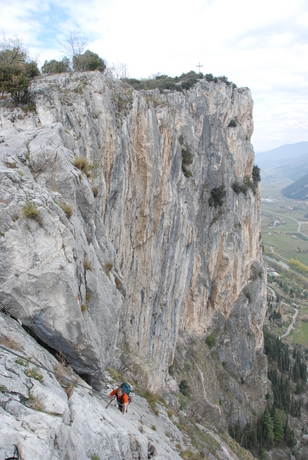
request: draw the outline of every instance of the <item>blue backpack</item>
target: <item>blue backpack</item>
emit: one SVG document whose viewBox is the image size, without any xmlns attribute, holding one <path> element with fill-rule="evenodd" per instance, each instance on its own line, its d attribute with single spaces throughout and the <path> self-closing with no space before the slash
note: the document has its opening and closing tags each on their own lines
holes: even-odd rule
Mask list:
<svg viewBox="0 0 308 460">
<path fill-rule="evenodd" d="M 130 394 L 131 388 L 130 390 L 130 385 L 126 382 L 125 382 L 121 384 L 120 388 L 128 395 Z"/>
</svg>

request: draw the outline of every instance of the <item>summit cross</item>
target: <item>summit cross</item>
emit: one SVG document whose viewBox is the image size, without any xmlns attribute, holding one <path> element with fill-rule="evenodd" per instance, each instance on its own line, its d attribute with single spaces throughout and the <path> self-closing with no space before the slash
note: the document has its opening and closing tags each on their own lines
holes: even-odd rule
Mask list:
<svg viewBox="0 0 308 460">
<path fill-rule="evenodd" d="M 204 66 L 200 64 L 200 61 L 199 64 L 195 67 L 198 67 L 199 69 L 199 74 L 200 72 L 200 68 L 202 67 Z"/>
</svg>

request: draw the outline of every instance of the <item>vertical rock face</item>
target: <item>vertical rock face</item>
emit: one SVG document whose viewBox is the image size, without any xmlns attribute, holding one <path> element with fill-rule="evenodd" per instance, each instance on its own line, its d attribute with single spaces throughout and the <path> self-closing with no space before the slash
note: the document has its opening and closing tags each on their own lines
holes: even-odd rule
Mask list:
<svg viewBox="0 0 308 460">
<path fill-rule="evenodd" d="M 18 318 L 49 346 L 66 354 L 77 371 L 97 382 L 106 366 L 112 359 L 116 343 L 139 359 L 151 389 L 157 391 L 163 386 L 174 357 L 179 334 L 182 342 L 193 336 L 204 341 L 211 332 L 216 337 L 219 360 L 228 363 L 235 377 L 254 378 L 264 365 L 256 369 L 257 355 L 262 352 L 265 290 L 265 273 L 260 250 L 260 200 L 258 188 L 246 188 L 245 193 L 236 193 L 231 185 L 251 180 L 254 158 L 250 138 L 253 130 L 251 93 L 247 88 L 236 88 L 223 82 L 217 83 L 200 82 L 184 93 L 151 91 L 137 92 L 126 84 L 105 79 L 99 72 L 49 77 L 37 80 L 33 87 L 36 103 L 36 114 L 24 116 L 21 112 L 2 110 L 0 127 L 1 177 L 1 230 L 5 236 L 0 238 L 1 260 L 0 302 L 12 316 Z M 22 210 L 27 201 L 33 201 L 40 211 L 41 223 L 26 217 Z M 182 150 L 192 153 L 191 177 L 185 177 L 182 168 Z M 87 175 L 72 165 L 74 158 L 83 156 L 89 162 Z M 64 204 L 69 204 L 74 212 L 69 219 L 64 211 Z M 214 190 L 221 190 L 221 206 L 213 198 Z M 266 390 L 266 377 L 260 391 L 261 398 Z"/>
</svg>

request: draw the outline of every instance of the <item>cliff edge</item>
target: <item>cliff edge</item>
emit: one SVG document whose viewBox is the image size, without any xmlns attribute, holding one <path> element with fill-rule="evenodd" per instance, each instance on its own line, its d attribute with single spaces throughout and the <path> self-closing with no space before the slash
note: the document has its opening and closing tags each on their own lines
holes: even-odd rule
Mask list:
<svg viewBox="0 0 308 460">
<path fill-rule="evenodd" d="M 106 367 L 122 360 L 131 360 L 130 371 L 152 391 L 160 391 L 170 396 L 170 403 L 177 405 L 171 393 L 177 393 L 181 381 L 186 380 L 190 393 L 202 400 L 197 409 L 200 417 L 208 413 L 215 423 L 225 426 L 239 422 L 244 426 L 264 405 L 267 388 L 267 364 L 263 354 L 263 324 L 265 312 L 266 276 L 260 245 L 260 191 L 254 176 L 254 153 L 250 140 L 253 129 L 251 91 L 221 81 L 217 83 L 201 80 L 189 90 L 182 92 L 136 91 L 126 83 L 106 78 L 98 72 L 64 74 L 39 78 L 32 85 L 35 112 L 3 105 L 0 114 L 0 302 L 2 311 L 19 320 L 27 331 L 52 352 L 63 354 L 77 373 L 96 388 L 100 387 Z"/>
</svg>

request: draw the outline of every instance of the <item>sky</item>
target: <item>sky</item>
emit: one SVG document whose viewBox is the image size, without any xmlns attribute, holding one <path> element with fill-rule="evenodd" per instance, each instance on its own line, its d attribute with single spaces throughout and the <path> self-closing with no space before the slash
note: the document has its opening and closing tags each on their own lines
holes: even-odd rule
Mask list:
<svg viewBox="0 0 308 460">
<path fill-rule="evenodd" d="M 47 60 L 64 58 L 59 42 L 63 43 L 74 26 L 88 39 L 88 49 L 97 53 L 111 65 L 115 63 L 125 63 L 129 77 L 144 78 L 159 73 L 175 76 L 191 70 L 199 71 L 197 65 L 204 65 L 200 69 L 204 74 L 211 73 L 215 76 L 224 75 L 238 86 L 250 87 L 254 103 L 254 133 L 252 139 L 255 152 L 265 151 L 284 145 L 308 140 L 308 0 L 192 0 L 182 3 L 177 0 L 156 0 L 152 2 L 144 0 L 0 0 L 0 30 L 8 37 L 19 36 L 33 58 L 41 65 Z"/>
</svg>

